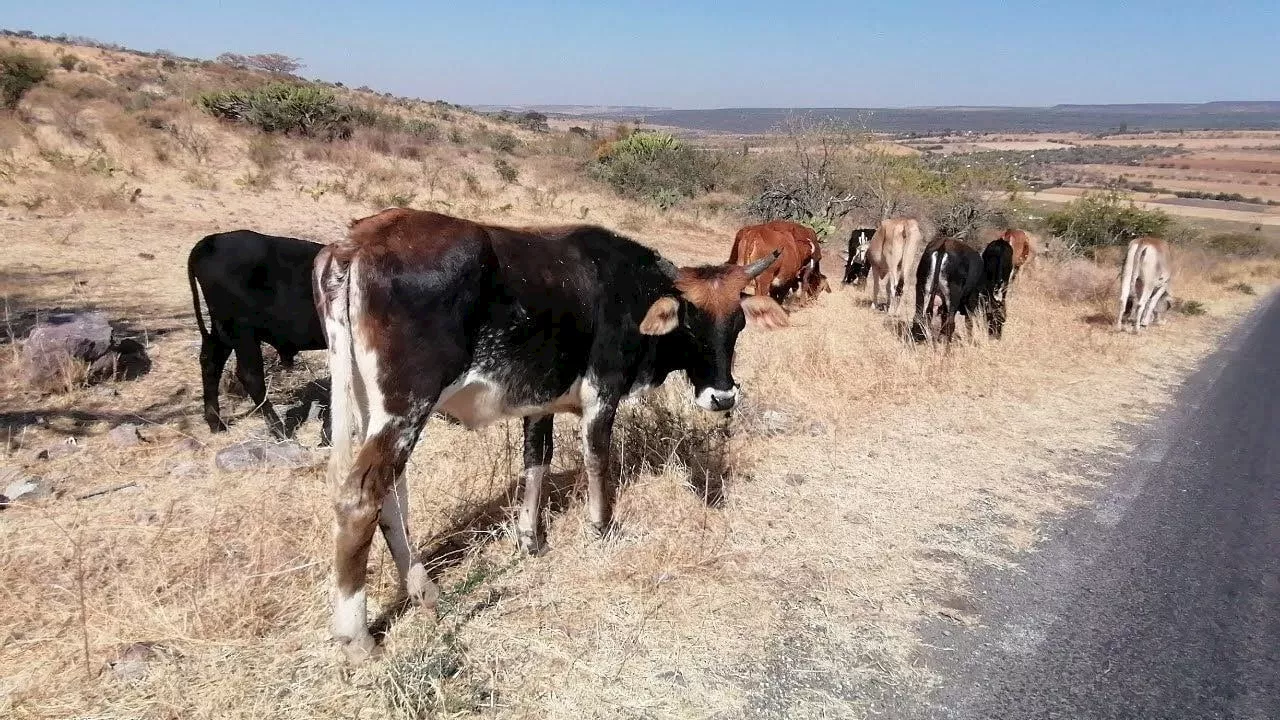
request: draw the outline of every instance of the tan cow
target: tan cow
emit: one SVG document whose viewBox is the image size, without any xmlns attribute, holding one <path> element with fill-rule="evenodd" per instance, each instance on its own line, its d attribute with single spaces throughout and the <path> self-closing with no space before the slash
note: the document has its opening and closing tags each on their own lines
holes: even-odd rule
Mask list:
<svg viewBox="0 0 1280 720">
<path fill-rule="evenodd" d="M 1132 318 L 1135 334 L 1150 322 L 1163 306 L 1162 302 L 1168 293 L 1172 274 L 1170 248 L 1164 240 L 1153 237 L 1143 237 L 1133 240 L 1129 244 L 1123 269 L 1116 329 L 1121 331 L 1126 318 Z"/>
<path fill-rule="evenodd" d="M 1035 235 L 1021 229 L 1011 228 L 1006 230 L 998 237 L 1007 241 L 1013 249 L 1013 273 L 1010 282 L 1017 277 L 1023 268 L 1030 265 L 1037 256 L 1038 248 L 1038 241 Z"/>
<path fill-rule="evenodd" d="M 878 307 L 881 280 L 885 281 L 887 301 L 886 308 L 891 315 L 897 307 L 895 299 L 900 301 L 904 284 L 924 236 L 917 220 L 909 218 L 890 218 L 882 221 L 877 228 L 867 252 L 867 261 L 870 267 L 869 282 L 872 294 L 872 307 Z"/>
</svg>

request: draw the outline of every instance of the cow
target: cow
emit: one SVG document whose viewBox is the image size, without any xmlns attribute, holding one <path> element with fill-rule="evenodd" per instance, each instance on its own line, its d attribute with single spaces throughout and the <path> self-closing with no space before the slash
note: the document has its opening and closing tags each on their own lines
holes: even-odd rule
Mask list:
<svg viewBox="0 0 1280 720">
<path fill-rule="evenodd" d="M 777 220 L 765 224 L 742 227 L 736 234 L 729 258 L 729 264 L 747 265 L 776 251 L 780 253 L 777 261 L 754 280 L 755 294 L 762 297 L 767 295 L 780 303 L 793 291 L 799 290 L 806 299 L 810 299 L 824 290 L 830 293 L 830 284 L 820 270 L 821 248 L 814 230 L 794 222 Z"/>
<path fill-rule="evenodd" d="M 900 301 L 907 272 L 923 237 L 918 221 L 909 218 L 884 219 L 879 225 L 871 240 L 866 256 L 870 266 L 869 279 L 872 295 L 872 306 L 877 307 L 882 279 L 885 284 L 887 300 L 885 309 L 891 314 L 896 310 L 895 299 Z"/>
<path fill-rule="evenodd" d="M 218 393 L 223 369 L 233 350 L 236 355 L 236 375 L 264 417 L 272 434 L 282 439 L 288 432 L 266 395 L 265 373 L 260 343 L 266 342 L 278 351 L 282 366 L 291 367 L 298 351 L 325 349 L 325 334 L 315 309 L 310 270 L 323 245 L 295 238 L 266 235 L 245 229 L 208 235 L 196 243 L 189 254 L 187 266 L 196 319 L 201 336 L 200 364 L 202 377 L 204 417 L 212 433 L 228 429 L 220 415 Z M 206 326 L 201 309 L 201 294 L 210 320 Z"/>
<path fill-rule="evenodd" d="M 580 415 L 590 525 L 601 535 L 612 527 L 613 479 L 609 450 L 616 410 L 623 398 L 661 384 L 670 373 L 683 371 L 694 388 L 693 404 L 706 411 L 727 411 L 736 405 L 740 390 L 731 373 L 737 336 L 746 325 L 772 330 L 789 324 L 785 310 L 766 294 L 744 296 L 744 289 L 779 260 L 780 250 L 747 265 L 728 264 L 678 268 L 650 248 L 600 227 L 516 228 L 487 225 L 425 211 L 392 208 L 353 222 L 346 238 L 320 251 L 314 270 L 317 306 L 327 334 L 332 380 L 332 451 L 328 470 L 336 517 L 333 633 L 352 661 L 360 661 L 376 648 L 366 626 L 366 563 L 375 526 L 380 527 L 398 569 L 401 592 L 425 605 L 439 596 L 420 562 L 412 561 L 406 521 L 407 491 L 403 470 L 430 413 L 439 410 L 473 429 L 504 418 L 523 417 L 523 501 L 517 516 L 518 545 L 524 552 L 538 553 L 542 485 L 552 454 L 552 415 L 566 412 Z"/>
<path fill-rule="evenodd" d="M 979 302 L 984 310 L 990 336 L 996 339 L 1001 339 L 1004 325 L 1007 319 L 1007 294 L 1015 269 L 1015 247 L 1004 239 L 997 239 L 986 246 L 983 251 L 982 258 L 984 269 L 983 279 L 979 286 Z"/>
<path fill-rule="evenodd" d="M 954 336 L 956 313 L 963 314 L 972 336 L 972 318 L 985 306 L 995 322 L 988 321 L 988 332 L 993 337 L 1000 337 L 1005 319 L 1004 301 L 1012 262 L 1012 247 L 999 239 L 988 246 L 989 252 L 980 253 L 965 242 L 952 238 L 937 238 L 926 247 L 917 268 L 915 314 L 911 328 L 912 337 L 920 342 L 928 338 L 932 315 L 939 310 L 942 315 L 940 334 L 948 344 Z"/>
<path fill-rule="evenodd" d="M 855 285 L 865 280 L 868 274 L 867 252 L 876 228 L 856 228 L 851 234 L 848 241 L 848 249 L 843 254 L 846 260 L 845 270 L 842 285 Z"/>
<path fill-rule="evenodd" d="M 1119 310 L 1115 326 L 1117 331 L 1122 330 L 1126 319 L 1132 319 L 1135 334 L 1150 323 L 1168 292 L 1172 274 L 1170 248 L 1163 239 L 1152 237 L 1139 237 L 1129 243 L 1123 268 L 1120 293 Z"/>
<path fill-rule="evenodd" d="M 1010 281 L 1016 278 L 1024 267 L 1029 267 L 1036 257 L 1038 250 L 1036 237 L 1032 234 L 1020 229 L 1011 228 L 1004 231 L 998 238 L 1009 243 L 1013 251 L 1013 273 Z"/>
</svg>

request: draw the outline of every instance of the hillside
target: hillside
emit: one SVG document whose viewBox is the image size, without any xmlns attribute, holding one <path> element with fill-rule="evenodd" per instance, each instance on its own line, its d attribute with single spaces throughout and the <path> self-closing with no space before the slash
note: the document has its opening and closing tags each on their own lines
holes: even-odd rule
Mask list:
<svg viewBox="0 0 1280 720">
<path fill-rule="evenodd" d="M 902 340 L 909 307 L 893 318 L 871 308 L 865 290 L 838 285 L 841 242 L 879 204 L 965 229 L 1028 219 L 999 174 L 936 171 L 915 154 L 818 134 L 784 152 L 720 152 L 622 126 L 558 131 L 520 114 L 501 119 L 444 102 L 395 97 L 217 62 L 22 37 L 0 38 L 0 51 L 38 56 L 54 68 L 0 118 L 0 293 L 5 330 L 0 336 L 0 490 L 39 488 L 0 506 L 0 718 L 440 718 L 865 717 L 931 686 L 931 670 L 920 662 L 920 624 L 942 616 L 960 633 L 983 617 L 971 578 L 1034 548 L 1045 525 L 1085 500 L 1097 467 L 1125 450 L 1123 429 L 1156 413 L 1175 385 L 1280 278 L 1275 251 L 1256 237 L 1176 235 L 1176 314 L 1139 336 L 1114 332 L 1117 247 L 1084 248 L 1042 231 L 1042 254 L 1014 286 L 1003 340 L 965 333 L 950 349 Z M 212 435 L 201 418 L 199 344 L 185 262 L 201 236 L 238 227 L 332 243 L 355 219 L 395 204 L 513 226 L 594 222 L 644 242 L 678 263 L 722 263 L 750 208 L 784 209 L 877 181 L 882 193 L 825 220 L 824 266 L 836 288 L 807 303 L 790 301 L 790 328 L 743 333 L 734 356 L 744 401 L 730 418 L 695 410 L 683 378 L 623 408 L 615 436 L 618 529 L 603 541 L 589 537 L 576 418 L 557 418 L 544 555 L 518 554 L 512 529 L 522 424 L 509 420 L 475 433 L 432 418 L 407 467 L 412 538 L 445 592 L 437 613 L 397 605 L 390 557 L 378 539 L 369 560 L 371 611 L 381 619 L 383 658 L 350 668 L 329 636 L 333 511 L 311 401 L 326 398 L 327 355 L 306 352 L 286 371 L 269 351 L 269 395 L 283 413 L 300 419 L 301 467 L 218 467 L 217 453 L 265 433 L 264 422 L 226 374 L 223 407 L 231 431 Z M 139 378 L 89 382 L 84 367 L 68 364 L 61 386 L 35 387 L 21 373 L 24 339 L 53 310 L 106 312 L 117 333 L 145 346 L 153 365 Z M 814 147 L 837 174 L 803 174 Z"/>
</svg>

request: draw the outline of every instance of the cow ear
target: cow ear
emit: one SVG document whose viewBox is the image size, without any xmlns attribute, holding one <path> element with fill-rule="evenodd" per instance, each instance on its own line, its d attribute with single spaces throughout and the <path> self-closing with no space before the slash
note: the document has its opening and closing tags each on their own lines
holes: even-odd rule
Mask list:
<svg viewBox="0 0 1280 720">
<path fill-rule="evenodd" d="M 781 306 L 771 298 L 763 296 L 752 296 L 742 300 L 741 305 L 749 325 L 762 329 L 769 330 L 789 326 L 788 316 Z"/>
<path fill-rule="evenodd" d="M 658 336 L 670 333 L 678 326 L 679 300 L 669 296 L 663 296 L 651 305 L 639 326 L 640 332 L 646 335 Z"/>
</svg>

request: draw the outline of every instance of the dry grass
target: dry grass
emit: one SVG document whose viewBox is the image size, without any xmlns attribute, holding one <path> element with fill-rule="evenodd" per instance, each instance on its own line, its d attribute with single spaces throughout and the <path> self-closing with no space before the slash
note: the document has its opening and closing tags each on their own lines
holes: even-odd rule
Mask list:
<svg viewBox="0 0 1280 720">
<path fill-rule="evenodd" d="M 520 455 L 518 422 L 473 433 L 433 419 L 410 463 L 412 530 L 437 565 L 445 593 L 438 622 L 413 609 L 390 624 L 384 661 L 349 671 L 327 641 L 327 584 L 331 514 L 320 470 L 223 473 L 211 466 L 215 450 L 264 430 L 257 416 L 239 421 L 228 436 L 210 436 L 199 419 L 198 347 L 182 263 L 199 236 L 235 226 L 332 242 L 373 203 L 411 192 L 415 203 L 490 221 L 525 223 L 591 221 L 626 230 L 681 262 L 723 260 L 736 223 L 720 198 L 667 214 L 619 201 L 549 157 L 521 158 L 521 186 L 484 185 L 501 150 L 441 144 L 416 160 L 312 141 L 282 140 L 276 154 L 185 109 L 167 105 L 159 127 L 138 124 L 176 146 L 170 162 L 157 162 L 145 143 L 107 151 L 136 169 L 142 199 L 123 208 L 67 205 L 68 218 L 15 208 L 0 224 L 9 260 L 0 283 L 13 336 L 42 308 L 101 307 L 148 339 L 155 368 L 144 379 L 43 397 L 16 384 L 5 347 L 0 395 L 8 464 L 51 481 L 60 496 L 10 508 L 0 517 L 0 715 L 7 717 L 273 718 L 458 716 L 529 717 L 865 716 L 882 694 L 919 692 L 932 678 L 916 661 L 916 625 L 967 596 L 971 575 L 1035 544 L 1043 520 L 1073 506 L 1095 478 L 1079 476 L 1081 458 L 1124 450 L 1117 424 L 1143 420 L 1252 301 L 1232 285 L 1269 289 L 1278 279 L 1275 261 L 1224 262 L 1181 253 L 1173 293 L 1204 305 L 1205 317 L 1179 317 L 1139 338 L 1111 332 L 1101 318 L 1116 271 L 1082 261 L 1046 262 L 1015 286 L 1004 341 L 961 341 L 949 351 L 903 344 L 892 321 L 868 309 L 864 293 L 838 290 L 793 315 L 789 330 L 743 335 L 736 373 L 746 395 L 726 434 L 717 418 L 691 410 L 688 388 L 677 381 L 622 413 L 615 442 L 623 477 L 616 536 L 601 542 L 587 537 L 574 423 L 559 420 L 545 556 L 519 557 L 509 534 L 511 491 Z M 0 186 L 6 197 L 49 193 L 57 183 L 93 182 L 76 192 L 109 189 L 50 119 L 33 132 L 0 124 L 0 139 L 12 136 L 13 181 Z M 306 353 L 303 369 L 272 375 L 272 396 L 283 404 L 323 374 L 323 355 Z M 123 680 L 105 666 L 136 642 L 154 644 L 146 676 Z M 395 573 L 380 543 L 371 559 L 373 603 L 380 608 L 391 599 Z M 464 143 L 497 136 L 480 120 L 457 112 L 440 121 Z M 141 422 L 148 442 L 131 449 L 114 446 L 104 433 L 123 421 Z M 271 170 L 276 182 L 244 193 L 234 179 Z M 42 146 L 77 158 L 68 170 L 40 158 Z M 77 502 L 76 494 L 127 482 L 137 487 Z M 125 141 L 124 121 L 96 115 L 104 131 Z M 71 437 L 79 451 L 37 458 Z M 225 399 L 228 413 L 246 412 L 249 401 Z M 304 424 L 300 439 L 314 446 L 318 430 Z M 204 87 L 208 77 L 185 73 L 183 84 Z M 105 55 L 77 53 L 122 73 Z"/>
</svg>

